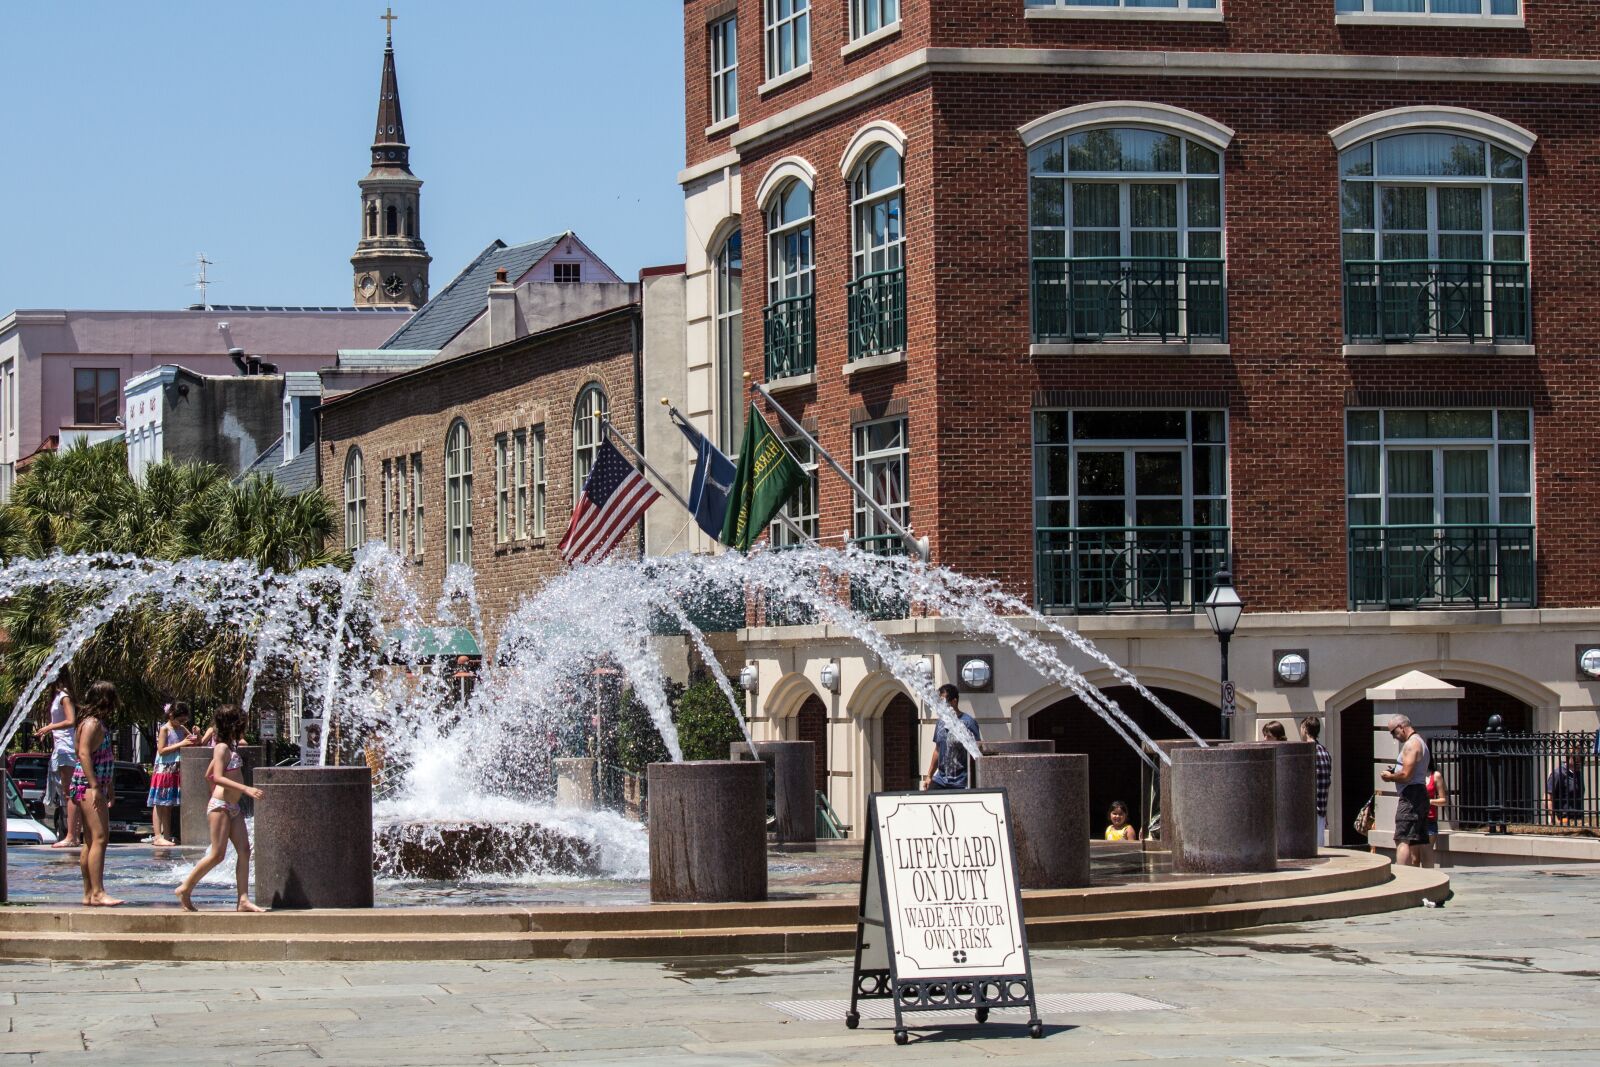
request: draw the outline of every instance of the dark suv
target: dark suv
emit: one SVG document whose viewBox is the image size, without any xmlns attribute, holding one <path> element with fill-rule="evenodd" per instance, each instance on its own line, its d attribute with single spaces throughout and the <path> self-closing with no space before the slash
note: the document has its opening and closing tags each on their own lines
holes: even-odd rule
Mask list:
<svg viewBox="0 0 1600 1067">
<path fill-rule="evenodd" d="M 139 763 L 118 761 L 114 764 L 113 781 L 114 794 L 109 816 L 111 838 L 130 837 L 141 839 L 153 833 L 152 812 L 147 802 L 150 785 L 150 773 Z M 58 804 L 51 810 L 51 824 L 58 837 L 64 837 L 66 832 L 66 809 Z"/>
<path fill-rule="evenodd" d="M 16 786 L 25 805 L 33 814 L 29 816 L 42 819 L 44 800 L 51 756 L 44 753 L 14 753 L 6 758 L 6 771 Z"/>
</svg>

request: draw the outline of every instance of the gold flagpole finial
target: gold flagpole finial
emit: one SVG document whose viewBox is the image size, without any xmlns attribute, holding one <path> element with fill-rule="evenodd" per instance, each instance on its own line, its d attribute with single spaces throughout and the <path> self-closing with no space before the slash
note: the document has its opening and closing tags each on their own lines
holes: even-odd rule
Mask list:
<svg viewBox="0 0 1600 1067">
<path fill-rule="evenodd" d="M 670 406 L 670 400 L 668 397 L 662 396 L 659 401 L 662 406 Z"/>
</svg>

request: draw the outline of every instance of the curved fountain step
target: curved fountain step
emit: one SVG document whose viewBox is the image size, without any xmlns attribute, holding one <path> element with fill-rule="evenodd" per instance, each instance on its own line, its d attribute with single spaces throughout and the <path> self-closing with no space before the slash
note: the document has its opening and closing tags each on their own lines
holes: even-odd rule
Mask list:
<svg viewBox="0 0 1600 1067">
<path fill-rule="evenodd" d="M 604 930 L 610 932 L 669 929 L 700 930 L 847 925 L 854 922 L 857 899 L 852 896 L 781 899 L 749 904 L 685 905 L 634 905 L 611 907 L 442 908 L 290 911 L 244 916 L 225 911 L 187 913 L 169 908 L 88 909 L 0 908 L 0 934 L 36 932 L 188 936 L 225 935 L 246 932 L 256 935 L 429 935 L 443 932 L 488 936 Z M 1321 861 L 1267 876 L 1226 876 L 1024 893 L 1029 918 L 1188 908 L 1344 892 L 1387 882 L 1389 862 L 1375 854 L 1328 849 Z"/>
<path fill-rule="evenodd" d="M 48 929 L 0 933 L 0 957 L 69 960 L 325 960 L 348 961 L 551 958 L 634 958 L 848 951 L 853 946 L 854 920 L 822 924 L 785 923 L 691 928 L 658 924 L 655 928 L 546 930 L 493 932 L 452 929 L 412 932 L 276 932 L 260 928 L 256 916 L 245 916 L 226 933 L 192 930 L 141 933 Z M 1105 938 L 1203 932 L 1358 915 L 1418 906 L 1425 897 L 1440 898 L 1449 886 L 1443 871 L 1399 868 L 1378 883 L 1312 894 L 1177 907 L 1128 909 L 1069 915 L 1031 916 L 1027 924 L 1031 944 L 1042 945 Z"/>
</svg>

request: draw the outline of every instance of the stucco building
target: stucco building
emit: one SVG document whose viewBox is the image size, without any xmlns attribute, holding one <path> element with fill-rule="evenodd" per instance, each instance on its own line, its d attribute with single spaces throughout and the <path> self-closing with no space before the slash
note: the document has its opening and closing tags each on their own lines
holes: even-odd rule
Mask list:
<svg viewBox="0 0 1600 1067">
<path fill-rule="evenodd" d="M 1515 725 L 1592 730 L 1599 691 L 1575 655 L 1600 641 L 1600 574 L 1591 564 L 1595 397 L 1587 369 L 1596 318 L 1591 250 L 1600 230 L 1589 196 L 1600 165 L 1600 31 L 1585 0 L 1288 0 L 972 0 L 968 2 L 685 0 L 688 406 L 729 448 L 744 404 L 739 375 L 753 373 L 930 546 L 933 560 L 996 581 L 1090 636 L 1205 735 L 1255 736 L 1260 720 L 1321 716 L 1336 763 L 1330 824 L 1338 834 L 1371 791 L 1376 747 L 1366 690 L 1414 667 L 1464 686 L 1463 729 L 1498 711 Z M 933 723 L 855 646 L 811 627 L 770 627 L 745 634 L 760 675 L 755 717 L 761 733 L 823 742 L 832 803 L 853 823 L 869 790 L 912 787 Z M 965 695 L 988 735 L 1053 736 L 1062 750 L 1092 753 L 1095 804 L 1138 790 L 1138 760 L 1075 700 L 1001 653 L 990 691 Z M 1218 721 L 1218 645 L 1197 608 L 1227 563 L 1248 609 L 1231 651 L 1240 715 Z M 825 470 L 795 516 L 825 543 L 883 533 Z M 985 650 L 936 618 L 882 623 L 907 650 L 932 656 L 936 682 L 958 681 L 961 661 Z M 1077 662 L 1159 737 L 1173 730 L 1103 670 Z M 830 660 L 841 668 L 836 692 L 820 684 Z"/>
</svg>

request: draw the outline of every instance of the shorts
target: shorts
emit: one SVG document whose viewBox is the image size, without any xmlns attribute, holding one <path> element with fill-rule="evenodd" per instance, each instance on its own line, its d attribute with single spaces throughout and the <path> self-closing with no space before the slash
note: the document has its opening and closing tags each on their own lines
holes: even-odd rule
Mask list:
<svg viewBox="0 0 1600 1067">
<path fill-rule="evenodd" d="M 1428 826 L 1431 807 L 1426 786 L 1420 783 L 1405 786 L 1400 792 L 1396 809 L 1394 837 L 1396 843 L 1428 844 Z"/>
<path fill-rule="evenodd" d="M 77 758 L 75 752 L 59 750 L 53 753 L 51 764 L 51 770 L 57 772 L 64 769 L 69 770 L 77 767 Z"/>
</svg>

